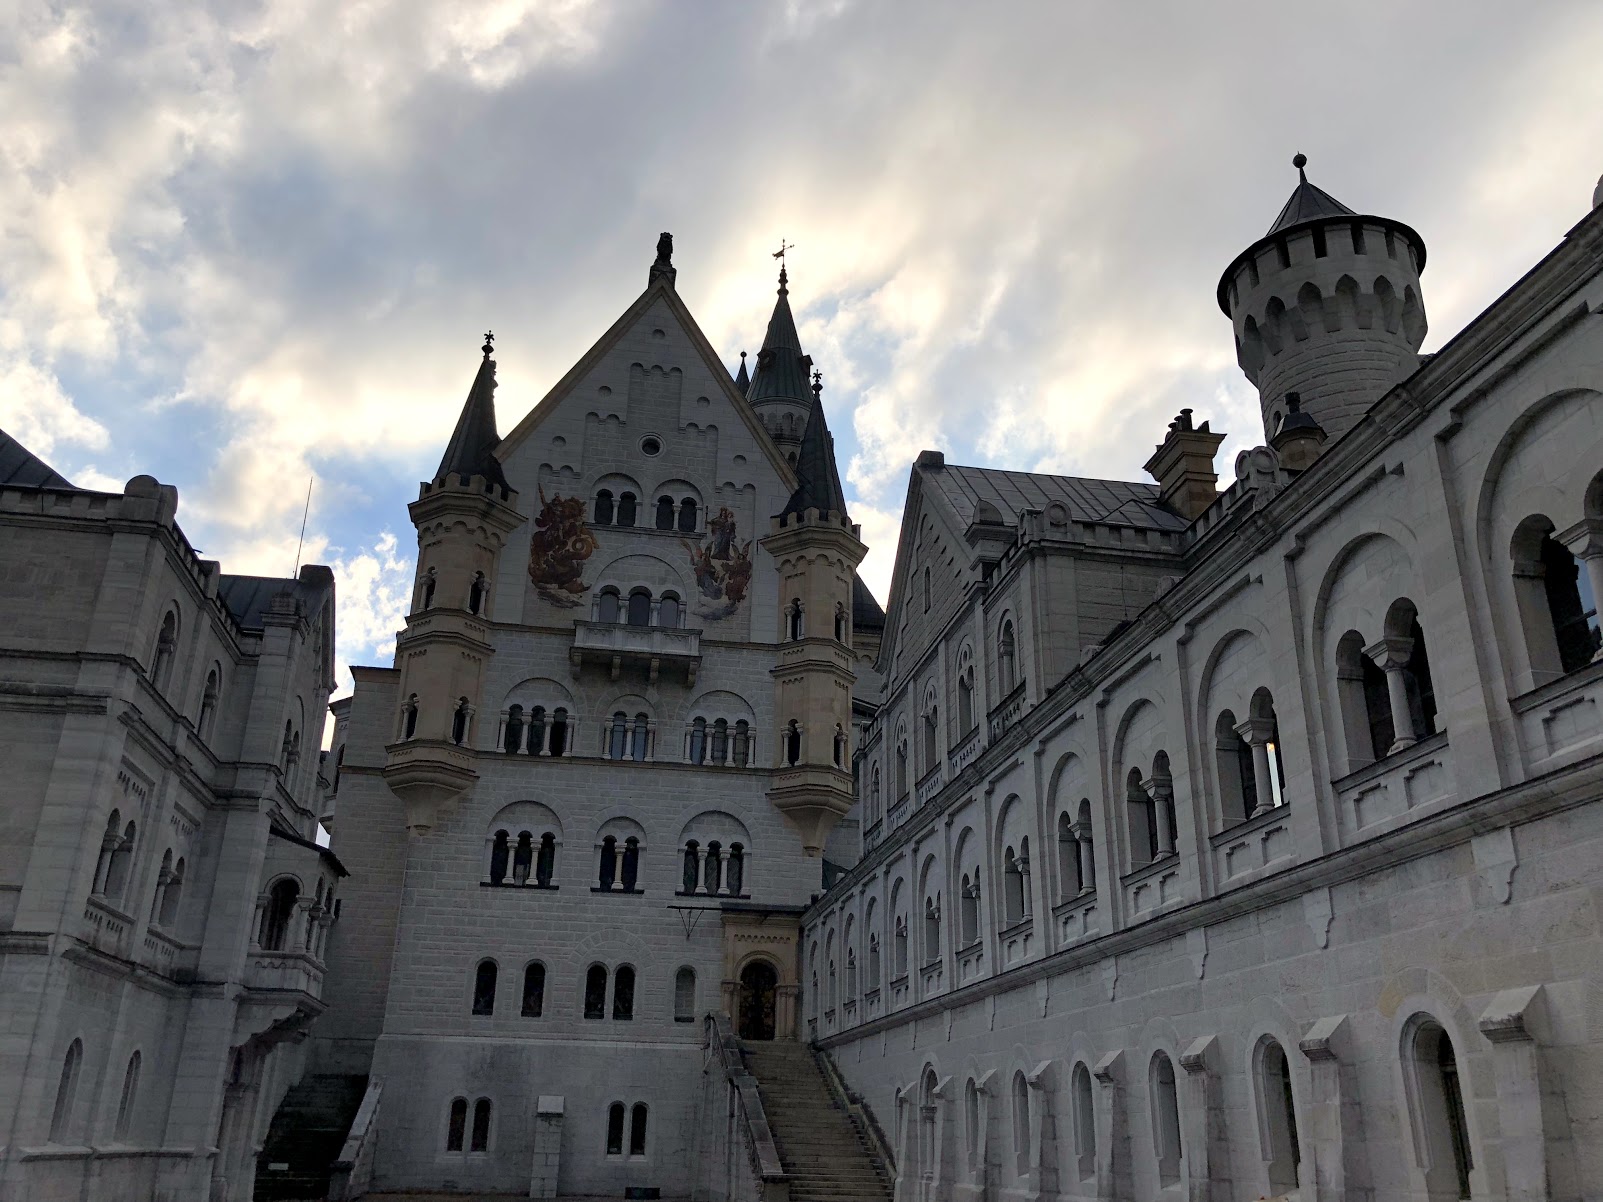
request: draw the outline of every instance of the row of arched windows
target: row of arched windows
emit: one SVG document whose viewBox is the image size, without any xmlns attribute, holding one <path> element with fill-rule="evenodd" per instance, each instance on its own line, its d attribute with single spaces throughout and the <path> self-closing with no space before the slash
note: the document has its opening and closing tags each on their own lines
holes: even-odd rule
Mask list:
<svg viewBox="0 0 1603 1202">
<path fill-rule="evenodd" d="M 545 706 L 513 704 L 504 712 L 497 744 L 505 754 L 558 757 L 576 754 L 577 721 L 564 705 L 548 711 Z M 682 749 L 683 763 L 749 768 L 756 765 L 756 739 L 749 720 L 696 716 L 686 725 Z M 618 710 L 608 719 L 601 732 L 601 754 L 608 759 L 643 762 L 656 756 L 656 723 L 648 713 Z M 405 722 L 416 722 L 411 707 L 404 711 Z M 403 723 L 403 737 L 407 737 L 407 728 Z"/>
<path fill-rule="evenodd" d="M 546 830 L 537 837 L 528 829 L 513 834 L 508 828 L 497 829 L 489 839 L 489 886 L 555 888 L 557 841 L 554 833 Z M 682 871 L 679 892 L 684 895 L 704 895 L 740 898 L 747 896 L 748 851 L 742 842 L 701 841 L 693 838 L 686 841 L 681 854 Z M 639 836 L 607 834 L 597 843 L 597 873 L 593 889 L 602 892 L 643 892 L 639 884 L 645 849 Z M 271 913 L 277 915 L 283 908 L 275 892 Z M 294 888 L 294 881 L 287 881 L 274 888 Z M 293 909 L 295 899 L 292 894 L 284 904 Z"/>
<path fill-rule="evenodd" d="M 598 591 L 595 607 L 595 621 L 607 624 L 624 624 L 635 627 L 680 628 L 683 618 L 683 601 L 676 592 L 667 591 L 654 598 L 650 590 L 644 587 L 635 587 L 625 599 L 617 587 L 608 585 Z"/>
<path fill-rule="evenodd" d="M 75 1037 L 70 1043 L 64 1057 L 51 1113 L 48 1139 L 51 1144 L 79 1144 L 89 1142 L 84 1136 L 77 1097 L 84 1054 L 83 1040 Z M 139 1121 L 139 1089 L 142 1065 L 142 1053 L 134 1049 L 126 1063 L 112 1135 L 116 1142 L 127 1142 L 134 1133 L 134 1127 Z"/>
<path fill-rule="evenodd" d="M 800 598 L 793 598 L 784 609 L 784 634 L 787 641 L 799 641 L 809 635 L 806 617 L 806 607 Z M 833 613 L 832 636 L 836 642 L 847 646 L 850 642 L 850 614 L 844 603 L 837 602 Z"/>
<path fill-rule="evenodd" d="M 803 740 L 804 728 L 796 719 L 788 721 L 782 733 L 782 753 L 784 766 L 794 766 L 802 762 L 803 754 Z M 841 724 L 836 722 L 831 739 L 831 759 L 834 766 L 844 770 L 850 757 L 849 737 Z"/>
<path fill-rule="evenodd" d="M 637 524 L 638 501 L 634 492 L 625 490 L 614 493 L 609 487 L 597 490 L 593 511 L 593 525 L 632 527 Z M 653 526 L 660 531 L 678 531 L 693 534 L 698 528 L 698 504 L 696 498 L 687 496 L 676 502 L 672 496 L 664 494 L 655 501 Z"/>
<path fill-rule="evenodd" d="M 449 1103 L 446 1116 L 445 1151 L 453 1153 L 486 1153 L 491 1149 L 493 1105 L 491 1098 L 481 1096 L 471 1102 L 464 1096 L 456 1096 Z M 622 1101 L 609 1104 L 606 1131 L 605 1151 L 608 1156 L 625 1156 L 625 1125 L 628 1120 L 627 1156 L 636 1157 L 646 1155 L 649 1111 L 645 1103 L 639 1102 L 627 1108 Z"/>
<path fill-rule="evenodd" d="M 548 714 L 544 706 L 534 705 L 526 713 L 523 706 L 515 704 L 508 708 L 504 721 L 501 743 L 503 750 L 510 755 L 519 753 L 557 757 L 563 756 L 569 750 L 569 711 L 564 707 L 557 707 Z"/>
<path fill-rule="evenodd" d="M 609 972 L 607 966 L 597 963 L 587 969 L 581 1000 L 581 1013 L 586 1020 L 603 1020 L 610 1016 L 613 1020 L 632 1021 L 635 1016 L 636 969 L 626 963 Z M 478 1017 L 493 1017 L 498 1001 L 499 966 L 496 960 L 487 958 L 477 963 L 474 974 L 470 1013 Z M 547 972 L 545 965 L 537 960 L 526 964 L 522 977 L 519 1012 L 521 1018 L 539 1018 L 544 1016 L 546 996 Z M 696 1020 L 696 972 L 690 966 L 681 966 L 674 975 L 673 1022 L 688 1023 Z"/>
<path fill-rule="evenodd" d="M 469 614 L 480 615 L 487 612 L 490 585 L 484 571 L 475 571 L 465 594 L 461 599 L 462 606 Z M 439 581 L 437 569 L 431 565 L 420 575 L 415 595 L 414 614 L 434 608 L 438 599 L 438 589 Z"/>
</svg>

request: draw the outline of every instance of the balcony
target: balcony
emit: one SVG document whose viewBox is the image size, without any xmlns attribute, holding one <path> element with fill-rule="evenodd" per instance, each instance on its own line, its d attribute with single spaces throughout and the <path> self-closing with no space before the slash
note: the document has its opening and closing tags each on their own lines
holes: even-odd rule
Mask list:
<svg viewBox="0 0 1603 1202">
<path fill-rule="evenodd" d="M 1450 804 L 1457 796 L 1446 732 L 1437 733 L 1334 782 L 1346 836 L 1369 839 Z"/>
<path fill-rule="evenodd" d="M 990 710 L 988 717 L 989 740 L 995 742 L 1013 725 L 1017 722 L 1024 709 L 1025 695 L 1025 682 L 1021 680 L 1008 695 L 995 707 Z"/>
<path fill-rule="evenodd" d="M 944 782 L 944 778 L 942 765 L 938 761 L 917 783 L 915 805 L 920 808 L 933 798 L 940 790 Z"/>
<path fill-rule="evenodd" d="M 1210 841 L 1214 863 L 1215 879 L 1221 888 L 1234 887 L 1295 863 L 1295 848 L 1290 826 L 1290 806 L 1283 805 L 1268 807 L 1247 820 L 1211 837 Z"/>
<path fill-rule="evenodd" d="M 1022 919 L 1000 932 L 999 937 L 1002 953 L 1002 962 L 1005 967 L 1011 967 L 1031 957 L 1034 943 L 1034 922 L 1032 916 L 1026 915 Z"/>
<path fill-rule="evenodd" d="M 1533 774 L 1551 771 L 1597 751 L 1603 738 L 1603 661 L 1593 663 L 1530 691 L 1512 701 L 1525 761 Z"/>
<path fill-rule="evenodd" d="M 254 949 L 248 953 L 243 984 L 247 990 L 274 992 L 299 992 L 315 998 L 320 996 L 325 967 L 309 953 L 302 951 L 270 951 Z"/>
<path fill-rule="evenodd" d="M 1095 890 L 1088 890 L 1056 906 L 1052 911 L 1060 946 L 1065 946 L 1096 935 L 1099 931 Z"/>
<path fill-rule="evenodd" d="M 979 737 L 980 729 L 977 724 L 964 735 L 949 755 L 950 775 L 955 778 L 961 771 L 977 758 L 984 745 Z"/>
<path fill-rule="evenodd" d="M 1181 900 L 1183 888 L 1181 858 L 1173 853 L 1167 853 L 1125 875 L 1121 881 L 1124 890 L 1127 912 L 1138 921 L 1153 917 L 1159 911 Z"/>
<path fill-rule="evenodd" d="M 618 680 L 625 666 L 644 668 L 651 684 L 656 684 L 663 665 L 684 673 L 687 685 L 695 685 L 701 660 L 700 630 L 578 620 L 574 624 L 574 640 L 569 652 L 572 675 L 577 678 L 585 662 L 606 665 L 613 680 Z"/>
<path fill-rule="evenodd" d="M 957 953 L 958 982 L 960 986 L 965 985 L 984 975 L 984 942 L 977 939 L 968 945 L 959 949 Z"/>
</svg>

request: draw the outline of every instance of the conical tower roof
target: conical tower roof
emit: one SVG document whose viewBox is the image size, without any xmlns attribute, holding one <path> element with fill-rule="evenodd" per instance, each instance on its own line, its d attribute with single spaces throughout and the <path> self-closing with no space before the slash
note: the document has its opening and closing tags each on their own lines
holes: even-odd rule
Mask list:
<svg viewBox="0 0 1603 1202">
<path fill-rule="evenodd" d="M 770 400 L 793 400 L 805 403 L 808 398 L 808 371 L 811 361 L 802 352 L 799 338 L 788 300 L 788 279 L 786 270 L 782 265 L 776 302 L 747 392 L 748 400 L 754 403 Z"/>
<path fill-rule="evenodd" d="M 1299 182 L 1265 236 L 1271 236 L 1306 222 L 1340 216 L 1357 216 L 1356 212 L 1307 180 L 1305 169 L 1307 157 L 1299 153 L 1292 162 L 1299 172 Z"/>
<path fill-rule="evenodd" d="M 734 381 L 737 389 L 743 396 L 747 393 L 750 383 L 750 378 L 748 374 L 746 360 L 747 356 L 744 350 L 740 354 L 740 365 Z"/>
<path fill-rule="evenodd" d="M 822 385 L 815 374 L 813 386 L 811 409 L 797 455 L 796 467 L 799 483 L 780 516 L 803 513 L 810 508 L 823 513 L 833 512 L 845 516 L 846 506 L 834 454 L 833 439 L 828 429 L 821 398 Z"/>
<path fill-rule="evenodd" d="M 493 452 L 500 442 L 494 409 L 495 363 L 491 356 L 494 335 L 487 333 L 483 349 L 483 358 L 435 477 L 435 483 L 441 483 L 452 474 L 467 478 L 481 476 L 505 490 L 511 491 L 501 464 Z"/>
</svg>

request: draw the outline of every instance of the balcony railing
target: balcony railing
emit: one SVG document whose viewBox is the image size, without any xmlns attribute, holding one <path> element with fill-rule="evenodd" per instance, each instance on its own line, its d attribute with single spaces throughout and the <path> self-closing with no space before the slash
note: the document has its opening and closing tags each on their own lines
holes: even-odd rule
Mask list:
<svg viewBox="0 0 1603 1202">
<path fill-rule="evenodd" d="M 989 738 L 993 742 L 1002 736 L 1019 718 L 1024 708 L 1026 682 L 1020 681 L 1008 695 L 995 707 L 990 710 L 988 717 Z"/>
<path fill-rule="evenodd" d="M 938 761 L 918 782 L 916 788 L 916 806 L 921 807 L 937 794 L 942 787 L 944 779 L 942 766 Z"/>
<path fill-rule="evenodd" d="M 949 755 L 950 776 L 955 777 L 977 757 L 984 746 L 980 738 L 980 728 L 977 724 L 964 735 Z"/>
<path fill-rule="evenodd" d="M 574 624 L 574 640 L 570 650 L 570 662 L 573 675 L 577 677 L 585 662 L 607 665 L 614 680 L 619 677 L 624 666 L 645 668 L 651 683 L 655 683 L 664 664 L 685 671 L 688 685 L 695 683 L 701 661 L 700 630 L 578 620 Z"/>
<path fill-rule="evenodd" d="M 320 996 L 324 973 L 323 963 L 306 951 L 273 951 L 254 949 L 248 953 L 243 982 L 247 989 L 280 992 L 290 991 L 305 993 L 315 997 Z"/>
</svg>

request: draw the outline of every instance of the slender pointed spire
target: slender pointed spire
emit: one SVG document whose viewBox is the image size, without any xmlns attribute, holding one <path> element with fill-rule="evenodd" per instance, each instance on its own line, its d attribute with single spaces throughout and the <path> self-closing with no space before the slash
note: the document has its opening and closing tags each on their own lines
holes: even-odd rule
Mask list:
<svg viewBox="0 0 1603 1202">
<path fill-rule="evenodd" d="M 743 396 L 748 392 L 750 380 L 746 362 L 747 354 L 743 349 L 740 353 L 740 365 L 734 381 L 737 389 Z"/>
<path fill-rule="evenodd" d="M 808 421 L 801 440 L 796 462 L 798 486 L 782 512 L 782 516 L 802 513 L 809 509 L 846 516 L 846 505 L 836 463 L 832 436 L 828 428 L 821 399 L 821 373 L 815 371 L 811 388 L 812 400 Z"/>
<path fill-rule="evenodd" d="M 486 333 L 483 348 L 483 358 L 435 477 L 435 483 L 443 483 L 450 474 L 465 477 L 481 476 L 505 490 L 510 490 L 500 462 L 493 453 L 499 442 L 494 406 L 495 375 L 496 365 L 491 356 L 493 349 L 493 333 Z"/>
<path fill-rule="evenodd" d="M 1354 211 L 1323 190 L 1308 181 L 1305 169 L 1308 160 L 1306 155 L 1299 153 L 1291 160 L 1299 175 L 1299 183 L 1267 233 L 1272 235 L 1305 222 L 1329 217 L 1356 215 Z"/>
<path fill-rule="evenodd" d="M 754 402 L 775 399 L 789 399 L 807 403 L 807 372 L 810 362 L 802 353 L 800 341 L 788 299 L 788 278 L 786 270 L 782 264 L 776 301 L 751 381 L 748 397 Z"/>
</svg>

